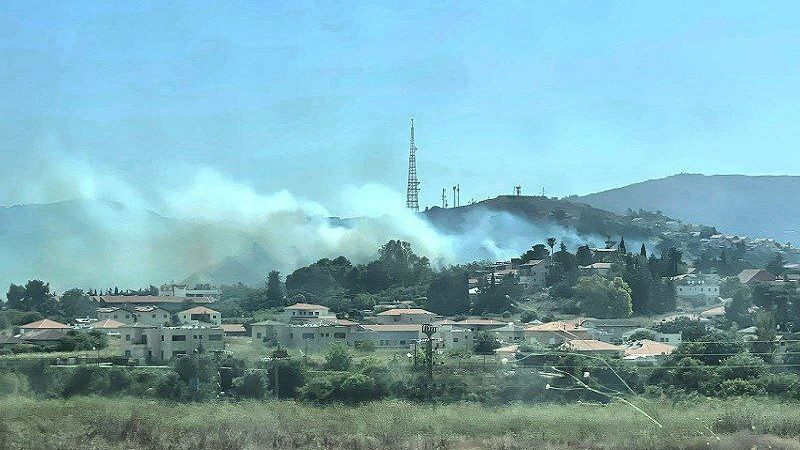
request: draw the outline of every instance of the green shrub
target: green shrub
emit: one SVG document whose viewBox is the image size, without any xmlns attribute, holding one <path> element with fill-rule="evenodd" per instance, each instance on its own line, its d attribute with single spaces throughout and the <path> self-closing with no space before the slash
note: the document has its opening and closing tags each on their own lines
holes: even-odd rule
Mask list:
<svg viewBox="0 0 800 450">
<path fill-rule="evenodd" d="M 349 369 L 351 363 L 352 357 L 349 352 L 347 345 L 341 342 L 333 342 L 328 347 L 325 358 L 326 360 L 325 366 L 328 370 L 341 371 L 345 371 Z"/>
<path fill-rule="evenodd" d="M 268 383 L 265 378 L 266 374 L 260 371 L 251 371 L 242 376 L 244 377 L 237 378 L 234 384 L 237 396 L 242 398 L 261 399 L 266 396 L 268 389 Z"/>
<path fill-rule="evenodd" d="M 354 343 L 354 349 L 364 352 L 372 352 L 376 350 L 376 345 L 374 341 L 369 339 L 362 341 L 358 341 Z"/>
</svg>

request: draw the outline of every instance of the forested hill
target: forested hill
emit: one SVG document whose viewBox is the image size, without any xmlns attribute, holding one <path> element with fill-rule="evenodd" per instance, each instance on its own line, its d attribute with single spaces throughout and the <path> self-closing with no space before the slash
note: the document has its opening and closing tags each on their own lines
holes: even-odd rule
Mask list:
<svg viewBox="0 0 800 450">
<path fill-rule="evenodd" d="M 628 209 L 658 211 L 686 222 L 712 224 L 721 230 L 751 237 L 771 237 L 783 242 L 800 243 L 800 205 L 794 200 L 800 189 L 800 176 L 762 176 L 681 174 L 659 179 L 650 180 L 576 198 L 576 200 L 587 203 L 599 208 L 623 214 Z"/>
<path fill-rule="evenodd" d="M 673 219 L 660 215 L 648 214 L 647 221 L 599 209 L 580 202 L 541 196 L 519 196 L 503 195 L 494 198 L 455 208 L 445 208 L 435 207 L 428 209 L 422 213 L 432 224 L 442 231 L 452 233 L 467 233 L 486 224 L 495 229 L 497 234 L 508 232 L 510 219 L 551 231 L 553 236 L 560 239 L 566 235 L 574 240 L 603 239 L 609 236 L 615 237 L 624 236 L 640 240 L 649 240 L 655 238 L 662 232 L 668 229 L 666 224 Z"/>
</svg>

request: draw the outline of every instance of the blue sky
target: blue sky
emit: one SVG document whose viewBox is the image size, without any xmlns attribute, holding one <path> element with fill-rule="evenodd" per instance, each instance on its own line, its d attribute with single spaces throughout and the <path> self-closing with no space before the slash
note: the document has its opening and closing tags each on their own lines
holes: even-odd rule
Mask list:
<svg viewBox="0 0 800 450">
<path fill-rule="evenodd" d="M 286 188 L 298 197 L 320 201 L 335 213 L 356 214 L 339 192 L 346 186 L 377 182 L 401 193 L 405 188 L 409 117 L 416 120 L 423 205 L 438 205 L 442 187 L 461 183 L 462 201 L 508 193 L 516 183 L 529 193 L 544 188 L 549 195 L 581 194 L 681 172 L 764 174 L 798 174 L 800 161 L 796 156 L 800 107 L 800 36 L 796 22 L 799 8 L 791 3 L 721 2 L 365 2 L 361 4 L 285 2 L 7 2 L 0 17 L 0 146 L 5 175 L 0 182 L 0 204 L 59 199 L 24 189 L 40 175 L 36 168 L 69 157 L 146 190 L 160 179 L 178 183 L 188 167 L 210 167 L 265 194 Z"/>
</svg>

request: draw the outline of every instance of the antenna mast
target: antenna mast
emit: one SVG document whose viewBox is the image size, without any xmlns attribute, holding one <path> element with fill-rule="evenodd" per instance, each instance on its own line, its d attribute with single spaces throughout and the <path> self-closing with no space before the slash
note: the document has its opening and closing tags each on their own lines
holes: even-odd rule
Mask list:
<svg viewBox="0 0 800 450">
<path fill-rule="evenodd" d="M 417 149 L 415 145 L 414 134 L 414 128 L 413 117 L 411 121 L 409 159 L 407 194 L 407 208 L 408 208 L 414 211 L 419 211 L 418 199 L 419 189 L 419 182 L 417 178 L 416 165 L 416 151 Z"/>
</svg>

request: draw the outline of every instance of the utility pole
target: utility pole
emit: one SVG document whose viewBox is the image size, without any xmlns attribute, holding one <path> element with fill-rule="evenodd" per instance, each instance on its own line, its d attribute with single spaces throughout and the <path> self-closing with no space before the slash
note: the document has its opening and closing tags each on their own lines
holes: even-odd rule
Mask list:
<svg viewBox="0 0 800 450">
<path fill-rule="evenodd" d="M 456 194 L 457 187 L 455 185 L 452 187 L 453 191 L 453 203 L 454 207 L 457 207 L 457 203 Z"/>
<path fill-rule="evenodd" d="M 459 206 L 460 208 L 460 184 L 457 184 L 456 189 L 457 187 L 457 201 L 456 206 Z"/>
<path fill-rule="evenodd" d="M 443 188 L 442 191 L 442 206 L 443 208 L 447 208 L 448 204 L 447 206 L 446 189 L 447 188 Z"/>
<path fill-rule="evenodd" d="M 432 387 L 433 381 L 433 357 L 432 340 L 432 336 L 436 331 L 438 329 L 434 326 L 427 324 L 422 324 L 422 331 L 428 338 L 427 342 L 426 355 L 427 375 L 429 387 Z"/>
</svg>

